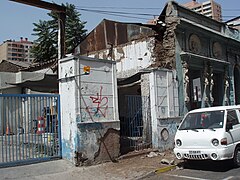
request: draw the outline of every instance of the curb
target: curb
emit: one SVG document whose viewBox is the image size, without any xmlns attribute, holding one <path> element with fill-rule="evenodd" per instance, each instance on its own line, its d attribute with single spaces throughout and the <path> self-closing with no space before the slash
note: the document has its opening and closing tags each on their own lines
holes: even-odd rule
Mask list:
<svg viewBox="0 0 240 180">
<path fill-rule="evenodd" d="M 175 168 L 177 165 L 169 165 L 171 166 L 167 166 L 165 167 L 159 168 L 146 174 L 141 177 L 137 178 L 137 180 L 141 180 L 152 177 L 152 176 L 162 173 L 169 171 Z"/>
<path fill-rule="evenodd" d="M 169 166 L 161 168 L 155 170 L 155 174 L 158 174 L 163 173 L 169 171 L 175 168 L 177 165 L 173 165 Z"/>
</svg>

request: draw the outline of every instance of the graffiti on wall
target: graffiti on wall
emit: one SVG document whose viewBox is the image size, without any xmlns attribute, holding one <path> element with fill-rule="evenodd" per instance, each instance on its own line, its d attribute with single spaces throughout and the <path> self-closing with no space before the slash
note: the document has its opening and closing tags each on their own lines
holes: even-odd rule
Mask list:
<svg viewBox="0 0 240 180">
<path fill-rule="evenodd" d="M 99 92 L 95 95 L 97 96 L 90 96 L 89 98 L 91 99 L 92 103 L 92 107 L 88 106 L 86 106 L 86 110 L 89 114 L 90 115 L 94 116 L 95 117 L 99 118 L 104 117 L 105 119 L 107 115 L 108 105 L 108 98 L 107 96 L 103 96 L 102 93 L 103 88 L 101 85 Z"/>
</svg>

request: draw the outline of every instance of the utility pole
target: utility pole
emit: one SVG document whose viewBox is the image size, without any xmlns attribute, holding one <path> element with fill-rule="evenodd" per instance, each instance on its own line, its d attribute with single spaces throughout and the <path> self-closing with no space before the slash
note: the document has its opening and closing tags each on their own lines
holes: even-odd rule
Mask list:
<svg viewBox="0 0 240 180">
<path fill-rule="evenodd" d="M 65 55 L 65 26 L 66 12 L 66 8 L 62 6 L 56 4 L 43 1 L 39 0 L 8 0 L 11 1 L 16 2 L 32 6 L 36 7 L 53 11 L 57 12 L 59 17 L 58 18 L 58 25 L 59 29 L 58 34 L 58 59 L 60 59 L 64 57 Z"/>
</svg>

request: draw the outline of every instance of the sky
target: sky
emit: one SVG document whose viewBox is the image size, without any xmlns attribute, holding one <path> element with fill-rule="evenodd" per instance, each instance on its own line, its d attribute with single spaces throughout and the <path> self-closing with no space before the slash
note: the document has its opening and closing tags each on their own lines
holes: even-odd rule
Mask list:
<svg viewBox="0 0 240 180">
<path fill-rule="evenodd" d="M 75 5 L 77 9 L 81 15 L 80 17 L 81 21 L 86 21 L 85 29 L 89 32 L 97 26 L 103 19 L 107 19 L 117 21 L 125 22 L 146 23 L 148 19 L 153 19 L 154 15 L 159 16 L 161 13 L 163 8 L 168 0 L 56 0 L 52 1 L 46 0 L 44 1 L 50 2 L 54 2 L 58 4 L 66 3 L 67 2 Z M 32 36 L 34 25 L 33 27 L 33 23 L 37 23 L 40 19 L 43 20 L 48 20 L 51 18 L 46 14 L 50 11 L 6 0 L 0 0 L 0 44 L 4 41 L 9 39 L 16 40 L 20 40 L 20 37 L 27 38 L 32 41 L 38 37 Z M 222 12 L 223 20 L 228 20 L 240 15 L 240 0 L 214 0 L 222 6 Z M 192 0 L 174 0 L 180 4 L 184 4 Z M 116 15 L 109 15 L 109 12 L 125 12 L 125 14 L 121 13 Z M 108 11 L 107 13 L 97 13 L 97 11 L 104 11 Z M 197 0 L 197 2 L 203 2 L 207 0 Z M 141 16 L 135 14 L 146 14 Z"/>
</svg>

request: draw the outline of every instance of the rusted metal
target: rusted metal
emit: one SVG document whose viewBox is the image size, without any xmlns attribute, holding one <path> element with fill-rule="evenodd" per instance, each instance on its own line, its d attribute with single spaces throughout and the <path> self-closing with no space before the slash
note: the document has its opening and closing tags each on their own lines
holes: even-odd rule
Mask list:
<svg viewBox="0 0 240 180">
<path fill-rule="evenodd" d="M 94 39 L 95 43 L 94 43 L 95 45 L 94 50 L 98 50 L 100 47 L 100 49 L 104 49 L 106 48 L 106 44 L 105 33 L 104 22 L 102 23 L 98 26 L 96 28 L 94 32 L 94 37 L 95 35 Z"/>
<path fill-rule="evenodd" d="M 115 41 L 117 33 L 115 29 L 115 24 L 110 21 L 105 21 L 105 26 L 106 32 L 108 32 L 106 35 L 107 45 L 111 45 L 109 46 L 116 44 Z"/>
<path fill-rule="evenodd" d="M 155 31 L 151 28 L 142 24 L 130 23 L 132 24 L 117 22 L 104 19 L 93 31 L 92 31 L 80 45 L 80 54 L 87 54 L 95 51 L 99 51 L 105 49 L 110 49 L 110 48 L 118 46 L 122 44 L 125 44 L 133 40 L 141 39 L 145 37 L 151 36 L 155 34 Z"/>
<path fill-rule="evenodd" d="M 128 42 L 127 31 L 127 27 L 126 25 L 121 23 L 122 24 L 118 24 L 116 25 L 117 27 L 117 33 L 118 31 L 117 35 L 116 40 L 117 45 L 123 44 L 127 42 Z"/>
</svg>

